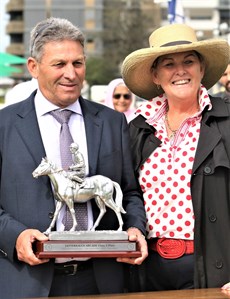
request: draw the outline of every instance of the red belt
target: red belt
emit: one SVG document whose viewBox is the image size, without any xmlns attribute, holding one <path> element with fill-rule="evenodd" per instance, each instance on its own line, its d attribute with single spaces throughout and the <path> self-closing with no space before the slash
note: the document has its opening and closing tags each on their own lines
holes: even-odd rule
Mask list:
<svg viewBox="0 0 230 299">
<path fill-rule="evenodd" d="M 150 240 L 149 244 L 149 248 L 154 251 L 158 252 L 158 254 L 164 258 L 169 259 L 175 259 L 180 257 L 184 255 L 185 254 L 193 254 L 194 252 L 194 241 L 192 240 L 174 239 L 160 238 L 158 239 L 154 239 Z"/>
</svg>

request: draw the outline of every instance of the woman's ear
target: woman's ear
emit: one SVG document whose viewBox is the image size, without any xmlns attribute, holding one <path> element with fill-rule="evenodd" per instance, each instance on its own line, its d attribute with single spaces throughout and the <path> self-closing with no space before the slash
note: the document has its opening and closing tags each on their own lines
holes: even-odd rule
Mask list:
<svg viewBox="0 0 230 299">
<path fill-rule="evenodd" d="M 201 76 L 201 80 L 202 80 L 205 73 L 205 70 L 206 66 L 204 62 L 201 62 L 200 68 Z"/>
<path fill-rule="evenodd" d="M 159 85 L 160 84 L 158 78 L 156 69 L 153 68 L 152 71 L 152 80 L 154 84 Z"/>
</svg>

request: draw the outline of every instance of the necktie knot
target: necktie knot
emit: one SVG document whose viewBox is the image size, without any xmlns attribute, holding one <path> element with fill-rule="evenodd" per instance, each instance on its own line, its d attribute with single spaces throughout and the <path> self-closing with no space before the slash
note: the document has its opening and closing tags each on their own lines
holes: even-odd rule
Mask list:
<svg viewBox="0 0 230 299">
<path fill-rule="evenodd" d="M 73 112 L 69 110 L 65 109 L 66 110 L 55 110 L 50 112 L 51 115 L 61 124 L 68 123 L 71 115 L 73 114 Z"/>
<path fill-rule="evenodd" d="M 72 157 L 69 146 L 73 141 L 68 124 L 70 117 L 73 112 L 69 110 L 55 110 L 50 112 L 51 115 L 61 124 L 60 135 L 60 153 L 62 165 L 63 169 L 68 169 L 68 168 L 72 163 Z"/>
</svg>

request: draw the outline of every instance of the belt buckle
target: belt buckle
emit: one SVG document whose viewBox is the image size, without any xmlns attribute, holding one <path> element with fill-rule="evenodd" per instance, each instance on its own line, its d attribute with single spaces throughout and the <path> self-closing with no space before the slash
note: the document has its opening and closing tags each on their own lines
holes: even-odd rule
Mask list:
<svg viewBox="0 0 230 299">
<path fill-rule="evenodd" d="M 184 255 L 186 250 L 186 245 L 184 240 L 178 239 L 171 239 L 161 238 L 163 239 L 159 239 L 158 238 L 156 246 L 158 254 L 164 258 L 169 259 L 175 259 L 180 257 Z"/>
<path fill-rule="evenodd" d="M 76 275 L 77 271 L 78 264 L 71 264 L 69 265 L 64 265 L 64 268 L 69 267 L 73 267 L 73 272 L 69 274 L 68 275 L 68 276 L 72 276 Z"/>
</svg>

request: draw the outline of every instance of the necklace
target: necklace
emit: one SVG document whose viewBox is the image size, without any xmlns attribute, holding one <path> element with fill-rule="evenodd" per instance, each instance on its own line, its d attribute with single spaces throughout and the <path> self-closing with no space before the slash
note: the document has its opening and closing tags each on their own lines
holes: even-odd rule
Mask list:
<svg viewBox="0 0 230 299">
<path fill-rule="evenodd" d="M 167 108 L 165 116 L 165 121 L 168 128 L 171 132 L 171 136 L 170 134 L 169 139 L 170 139 L 174 138 L 178 130 L 179 129 L 174 130 L 172 129 L 169 123 L 168 118 L 168 111 L 169 109 Z M 197 110 L 198 113 L 200 109 L 199 104 L 198 103 Z"/>
<path fill-rule="evenodd" d="M 177 128 L 177 130 L 173 130 L 170 125 L 168 119 L 168 110 L 165 115 L 165 119 L 168 129 L 173 133 L 169 136 L 169 140 L 170 139 L 174 138 L 178 130 Z"/>
</svg>

